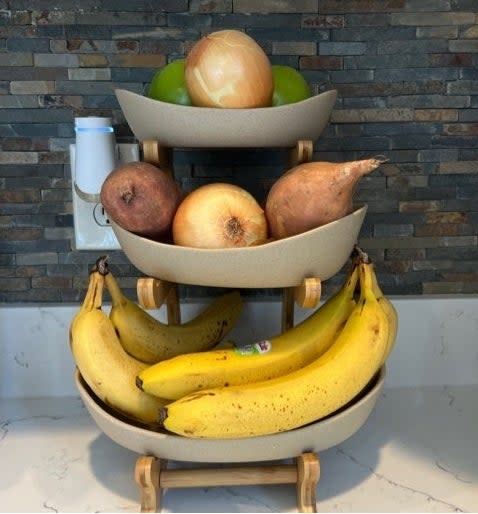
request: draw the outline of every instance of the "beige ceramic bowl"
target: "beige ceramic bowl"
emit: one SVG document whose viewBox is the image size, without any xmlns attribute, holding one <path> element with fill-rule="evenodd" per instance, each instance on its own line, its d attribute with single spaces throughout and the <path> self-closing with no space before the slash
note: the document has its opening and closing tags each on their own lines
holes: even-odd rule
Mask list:
<svg viewBox="0 0 478 514">
<path fill-rule="evenodd" d="M 216 287 L 247 288 L 278 288 L 299 286 L 305 278 L 314 277 L 324 281 L 336 274 L 348 260 L 358 237 L 368 207 L 362 206 L 349 215 L 318 228 L 287 238 L 252 247 L 223 249 L 198 249 L 157 242 L 134 234 L 111 222 L 114 232 L 125 254 L 135 267 L 148 276 L 177 283 Z"/>
<path fill-rule="evenodd" d="M 151 99 L 145 96 L 122 89 L 116 89 L 115 93 L 125 117 L 135 136 L 139 141 L 154 140 L 165 146 L 190 148 L 211 147 L 282 147 L 287 148 L 295 146 L 298 140 L 317 140 L 327 124 L 337 97 L 337 90 L 327 91 L 297 103 L 282 106 L 250 109 L 226 109 L 183 106 Z"/>
<path fill-rule="evenodd" d="M 194 439 L 150 430 L 131 424 L 127 421 L 121 419 L 99 400 L 95 398 L 77 371 L 75 375 L 75 381 L 82 399 L 88 411 L 100 429 L 115 442 L 124 447 L 140 454 L 153 455 L 157 457 L 179 461 L 200 462 L 246 462 L 275 460 L 293 458 L 306 451 L 319 452 L 339 444 L 348 438 L 361 428 L 374 408 L 384 383 L 385 369 L 383 367 L 366 389 L 347 407 L 322 420 L 291 431 L 264 436 L 234 439 Z"/>
</svg>

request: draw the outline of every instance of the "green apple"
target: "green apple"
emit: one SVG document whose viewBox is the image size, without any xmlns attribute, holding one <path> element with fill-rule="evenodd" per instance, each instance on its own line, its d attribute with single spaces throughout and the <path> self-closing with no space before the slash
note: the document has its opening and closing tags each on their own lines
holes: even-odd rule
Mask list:
<svg viewBox="0 0 478 514">
<path fill-rule="evenodd" d="M 185 68 L 185 59 L 178 59 L 168 64 L 157 71 L 154 75 L 148 89 L 147 97 L 169 103 L 191 106 L 191 101 L 186 87 L 184 70 Z"/>
<path fill-rule="evenodd" d="M 271 106 L 279 106 L 299 102 L 312 96 L 312 91 L 302 74 L 290 66 L 280 65 L 272 65 L 272 69 L 274 84 L 274 88 Z"/>
</svg>

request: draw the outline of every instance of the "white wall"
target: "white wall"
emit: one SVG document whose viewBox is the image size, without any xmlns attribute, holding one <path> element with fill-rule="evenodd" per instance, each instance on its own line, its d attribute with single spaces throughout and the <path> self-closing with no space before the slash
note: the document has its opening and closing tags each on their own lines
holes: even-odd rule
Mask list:
<svg viewBox="0 0 478 514">
<path fill-rule="evenodd" d="M 435 298 L 417 297 L 392 298 L 400 317 L 398 341 L 388 363 L 387 387 L 478 384 L 478 296 L 456 297 L 439 297 Z M 52 306 L 0 306 L 0 397 L 28 397 L 77 395 L 72 378 L 74 366 L 68 343 L 68 326 L 79 305 L 56 305 Z M 241 319 L 229 338 L 238 342 L 253 342 L 274 335 L 280 331 L 280 302 L 250 302 L 246 301 Z M 183 304 L 182 317 L 184 322 L 203 308 L 202 304 Z M 296 321 L 302 320 L 310 311 L 296 310 Z M 160 319 L 165 320 L 164 309 L 151 312 Z"/>
</svg>

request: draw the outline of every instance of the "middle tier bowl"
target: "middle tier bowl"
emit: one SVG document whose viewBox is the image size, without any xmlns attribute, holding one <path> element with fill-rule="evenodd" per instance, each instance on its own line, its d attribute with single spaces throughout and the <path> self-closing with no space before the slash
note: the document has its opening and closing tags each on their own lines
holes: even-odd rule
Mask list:
<svg viewBox="0 0 478 514">
<path fill-rule="evenodd" d="M 158 242 L 133 234 L 112 221 L 114 232 L 123 250 L 130 261 L 137 269 L 148 276 L 177 283 L 203 286 L 237 288 L 273 288 L 294 287 L 300 285 L 306 277 L 315 277 L 323 281 L 336 274 L 347 262 L 356 243 L 368 207 L 364 205 L 343 218 L 304 233 L 253 247 L 225 249 L 196 249 Z"/>
</svg>

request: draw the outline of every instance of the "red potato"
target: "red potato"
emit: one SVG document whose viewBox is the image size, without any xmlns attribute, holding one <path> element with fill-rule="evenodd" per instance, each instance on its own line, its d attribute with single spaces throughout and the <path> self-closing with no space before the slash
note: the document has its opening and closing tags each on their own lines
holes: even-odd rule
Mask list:
<svg viewBox="0 0 478 514">
<path fill-rule="evenodd" d="M 270 233 L 273 238 L 279 239 L 302 233 L 306 231 L 329 223 L 345 216 L 353 211 L 353 193 L 356 185 L 361 178 L 376 169 L 386 159 L 378 158 L 341 163 L 321 162 L 310 162 L 299 165 L 291 169 L 287 172 L 274 183 L 266 199 L 265 211 Z"/>
<path fill-rule="evenodd" d="M 156 240 L 170 239 L 170 232 L 172 221 L 178 206 L 184 196 L 180 187 L 171 176 L 159 168 L 149 163 L 136 161 L 128 163 L 120 166 L 111 172 L 103 183 L 100 195 L 102 205 L 112 220 L 125 229 L 136 234 Z"/>
</svg>

